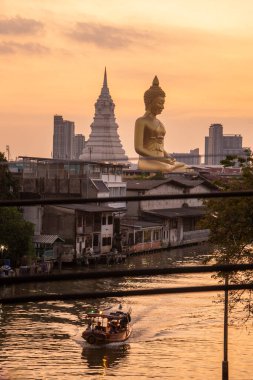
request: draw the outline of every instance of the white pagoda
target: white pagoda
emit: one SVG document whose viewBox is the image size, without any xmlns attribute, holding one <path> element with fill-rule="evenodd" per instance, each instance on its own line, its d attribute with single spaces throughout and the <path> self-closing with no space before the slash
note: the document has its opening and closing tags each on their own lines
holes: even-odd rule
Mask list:
<svg viewBox="0 0 253 380">
<path fill-rule="evenodd" d="M 117 131 L 118 125 L 115 120 L 114 110 L 115 106 L 111 97 L 107 83 L 107 74 L 105 68 L 103 85 L 100 96 L 95 104 L 95 114 L 93 123 L 91 125 L 91 132 L 88 140 L 79 159 L 87 161 L 101 161 L 122 163 L 126 163 L 128 159 L 123 148 Z"/>
</svg>

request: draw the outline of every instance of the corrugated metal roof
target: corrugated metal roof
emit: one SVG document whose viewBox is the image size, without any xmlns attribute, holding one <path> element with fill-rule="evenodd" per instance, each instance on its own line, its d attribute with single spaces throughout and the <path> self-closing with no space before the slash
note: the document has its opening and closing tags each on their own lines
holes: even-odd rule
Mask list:
<svg viewBox="0 0 253 380">
<path fill-rule="evenodd" d="M 128 219 L 124 220 L 124 218 L 121 222 L 121 226 L 125 226 L 137 228 L 162 228 L 162 225 L 160 224 L 149 221 L 143 220 L 135 220 L 137 219 L 130 220 Z"/>
<path fill-rule="evenodd" d="M 160 186 L 164 184 L 168 184 L 172 183 L 180 187 L 195 187 L 201 184 L 206 184 L 209 188 L 209 184 L 203 179 L 192 179 L 186 178 L 183 176 L 178 176 L 180 175 L 176 176 L 173 176 L 168 178 L 164 180 L 131 180 L 127 181 L 127 190 L 149 190 Z"/>
<path fill-rule="evenodd" d="M 88 204 L 73 204 L 67 205 L 60 205 L 56 207 L 60 207 L 68 209 L 77 210 L 88 212 L 104 212 L 109 211 L 114 212 L 118 209 L 111 207 L 107 206 L 103 206 Z M 109 203 L 110 199 L 108 196 L 108 201 Z M 98 200 L 99 202 L 99 197 Z"/>
<path fill-rule="evenodd" d="M 168 180 L 128 180 L 127 183 L 127 190 L 149 190 L 153 188 L 157 187 L 163 184 L 168 182 Z"/>
<path fill-rule="evenodd" d="M 58 242 L 64 242 L 64 240 L 58 235 L 36 235 L 33 237 L 33 241 L 34 243 L 47 244 L 53 244 L 57 241 Z"/>
<path fill-rule="evenodd" d="M 206 212 L 206 208 L 204 207 L 184 207 L 180 208 L 160 209 L 155 209 L 144 212 L 146 213 L 158 216 L 170 218 L 182 217 L 201 216 L 205 214 Z"/>
</svg>

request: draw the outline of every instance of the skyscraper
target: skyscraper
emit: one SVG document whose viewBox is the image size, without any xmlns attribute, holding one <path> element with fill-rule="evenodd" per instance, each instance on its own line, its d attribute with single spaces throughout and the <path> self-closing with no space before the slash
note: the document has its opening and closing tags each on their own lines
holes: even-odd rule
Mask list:
<svg viewBox="0 0 253 380">
<path fill-rule="evenodd" d="M 242 136 L 238 134 L 227 134 L 223 135 L 223 126 L 220 124 L 212 124 L 209 128 L 209 136 L 205 136 L 205 164 L 212 165 L 219 165 L 221 160 L 222 160 L 228 155 L 237 155 L 243 157 L 245 156 L 245 148 L 242 147 Z"/>
<path fill-rule="evenodd" d="M 205 164 L 215 165 L 220 164 L 220 162 L 223 158 L 223 126 L 220 124 L 212 124 L 209 128 L 209 136 L 205 138 Z"/>
<path fill-rule="evenodd" d="M 95 114 L 93 123 L 91 125 L 91 133 L 83 151 L 80 157 L 80 159 L 88 161 L 105 161 L 126 162 L 128 159 L 123 148 L 117 131 L 118 125 L 115 121 L 114 109 L 115 105 L 110 95 L 107 83 L 107 74 L 105 69 L 103 85 L 100 95 L 95 105 Z"/>
<path fill-rule="evenodd" d="M 64 118 L 60 115 L 54 115 L 54 124 L 53 147 L 53 158 L 58 159 L 72 159 L 74 150 L 73 148 L 74 144 L 74 135 L 75 127 L 74 122 L 62 119 Z"/>
</svg>

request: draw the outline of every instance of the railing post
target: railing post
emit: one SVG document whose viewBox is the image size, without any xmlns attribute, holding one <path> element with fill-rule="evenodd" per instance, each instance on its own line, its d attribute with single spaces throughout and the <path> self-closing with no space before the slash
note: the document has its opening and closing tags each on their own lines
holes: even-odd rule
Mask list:
<svg viewBox="0 0 253 380">
<path fill-rule="evenodd" d="M 228 291 L 226 288 L 225 292 L 224 309 L 224 355 L 222 365 L 222 380 L 229 380 L 228 367 Z M 229 285 L 228 284 L 228 274 L 226 274 L 225 281 L 225 286 Z"/>
</svg>

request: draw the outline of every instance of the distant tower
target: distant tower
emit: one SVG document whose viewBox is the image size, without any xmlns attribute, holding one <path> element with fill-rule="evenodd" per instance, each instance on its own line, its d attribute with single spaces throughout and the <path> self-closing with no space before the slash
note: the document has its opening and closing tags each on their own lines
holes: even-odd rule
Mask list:
<svg viewBox="0 0 253 380">
<path fill-rule="evenodd" d="M 221 160 L 224 158 L 223 151 L 223 126 L 220 124 L 212 124 L 209 128 L 209 136 L 205 137 L 205 164 L 214 165 L 219 165 Z"/>
<path fill-rule="evenodd" d="M 91 125 L 91 133 L 82 154 L 80 155 L 80 159 L 87 161 L 105 161 L 126 162 L 128 159 L 123 148 L 117 131 L 118 125 L 115 121 L 114 109 L 115 105 L 110 95 L 107 83 L 107 74 L 105 68 L 103 86 L 100 95 L 95 105 L 95 114 L 93 123 Z"/>
<path fill-rule="evenodd" d="M 223 126 L 220 124 L 212 124 L 209 128 L 209 136 L 205 136 L 205 164 L 210 165 L 219 165 L 221 160 L 222 160 L 228 155 L 235 155 L 246 158 L 245 150 L 242 146 L 242 136 L 238 134 L 223 134 Z"/>
<path fill-rule="evenodd" d="M 62 115 L 54 115 L 54 124 L 53 147 L 53 159 L 73 159 L 74 143 L 74 137 L 75 127 L 74 122 L 65 120 L 64 121 Z"/>
</svg>

